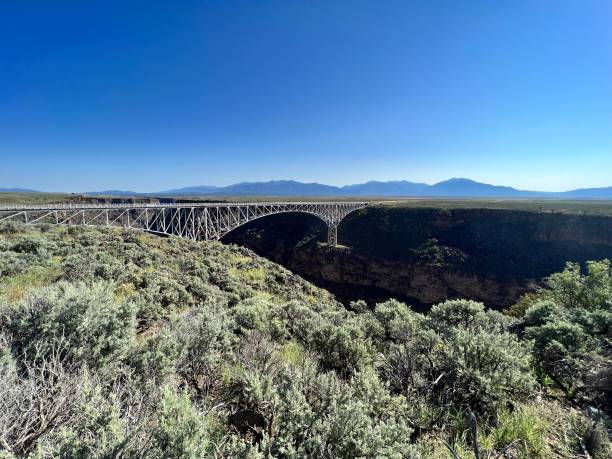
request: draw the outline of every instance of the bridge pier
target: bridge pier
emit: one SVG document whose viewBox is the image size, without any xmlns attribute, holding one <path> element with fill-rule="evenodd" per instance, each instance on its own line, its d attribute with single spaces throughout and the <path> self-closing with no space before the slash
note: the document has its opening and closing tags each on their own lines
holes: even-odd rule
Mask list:
<svg viewBox="0 0 612 459">
<path fill-rule="evenodd" d="M 329 245 L 333 246 L 337 246 L 337 226 L 335 225 L 328 225 L 328 237 L 327 241 Z"/>
</svg>

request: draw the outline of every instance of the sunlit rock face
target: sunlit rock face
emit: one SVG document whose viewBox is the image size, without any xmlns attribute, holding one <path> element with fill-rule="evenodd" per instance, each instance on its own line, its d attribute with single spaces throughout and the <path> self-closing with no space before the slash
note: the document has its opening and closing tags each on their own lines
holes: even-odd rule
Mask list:
<svg viewBox="0 0 612 459">
<path fill-rule="evenodd" d="M 488 209 L 425 209 L 382 207 L 372 206 L 347 217 L 339 229 L 339 247 L 335 249 L 321 243 L 326 237 L 326 226 L 314 217 L 298 214 L 283 214 L 257 220 L 227 235 L 223 241 L 247 246 L 336 294 L 345 304 L 361 297 L 372 303 L 392 297 L 406 301 L 418 309 L 426 309 L 431 305 L 449 298 L 469 298 L 485 302 L 490 307 L 501 308 L 511 305 L 524 293 L 536 288 L 543 277 L 563 269 L 565 262 L 612 258 L 612 217 Z"/>
</svg>

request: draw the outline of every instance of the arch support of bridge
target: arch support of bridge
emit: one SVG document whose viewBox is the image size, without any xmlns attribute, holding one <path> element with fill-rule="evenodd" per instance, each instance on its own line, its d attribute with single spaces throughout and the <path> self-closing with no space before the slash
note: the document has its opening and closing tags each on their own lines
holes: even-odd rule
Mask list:
<svg viewBox="0 0 612 459">
<path fill-rule="evenodd" d="M 333 224 L 328 224 L 327 229 L 328 227 L 327 243 L 332 246 L 337 246 L 337 225 Z"/>
</svg>

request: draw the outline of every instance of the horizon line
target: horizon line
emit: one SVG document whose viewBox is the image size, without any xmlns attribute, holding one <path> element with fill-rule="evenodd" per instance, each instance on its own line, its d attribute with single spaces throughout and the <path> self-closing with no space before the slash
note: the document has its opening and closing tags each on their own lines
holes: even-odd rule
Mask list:
<svg viewBox="0 0 612 459">
<path fill-rule="evenodd" d="M 315 181 L 303 181 L 292 179 L 276 179 L 251 181 L 245 180 L 238 181 L 223 185 L 192 185 L 173 187 L 164 190 L 140 191 L 136 191 L 120 187 L 111 187 L 98 190 L 67 191 L 63 190 L 38 189 L 20 186 L 16 186 L 0 187 L 0 192 L 4 193 L 17 192 L 49 193 L 68 194 L 97 194 L 105 192 L 120 192 L 138 194 L 147 194 L 166 193 L 174 191 L 179 191 L 191 188 L 203 188 L 220 189 L 243 184 L 268 184 L 277 182 L 284 183 L 293 183 L 303 185 L 316 185 L 334 188 L 341 190 L 348 187 L 355 186 L 364 185 L 372 183 L 387 184 L 392 183 L 408 183 L 416 185 L 423 185 L 431 187 L 444 183 L 452 181 L 463 181 L 470 182 L 481 185 L 506 188 L 521 192 L 542 193 L 550 194 L 570 192 L 580 190 L 588 190 L 612 188 L 612 184 L 605 186 L 584 186 L 562 190 L 547 190 L 525 189 L 509 185 L 502 185 L 484 182 L 464 177 L 452 177 L 450 178 L 431 183 L 405 179 L 391 180 L 378 180 L 374 179 L 361 182 L 357 182 L 340 185 L 331 185 L 326 183 Z"/>
</svg>

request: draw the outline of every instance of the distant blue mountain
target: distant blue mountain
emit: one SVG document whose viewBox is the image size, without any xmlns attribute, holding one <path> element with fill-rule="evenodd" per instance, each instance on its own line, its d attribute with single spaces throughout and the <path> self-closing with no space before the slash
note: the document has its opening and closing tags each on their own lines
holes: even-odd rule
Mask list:
<svg viewBox="0 0 612 459">
<path fill-rule="evenodd" d="M 432 197 L 521 197 L 533 195 L 541 193 L 536 192 L 517 190 L 510 187 L 490 185 L 463 178 L 454 178 L 431 185 L 406 181 L 392 181 L 386 182 L 372 181 L 362 184 L 344 186 L 342 189 L 345 194 L 356 195 L 383 196 L 409 196 Z"/>
<path fill-rule="evenodd" d="M 86 195 L 109 196 L 130 196 L 142 194 L 133 191 L 119 190 L 102 190 L 104 191 L 90 192 L 86 192 L 82 194 Z"/>
<path fill-rule="evenodd" d="M 518 197 L 541 196 L 547 193 L 519 190 L 511 187 L 491 185 L 478 182 L 464 178 L 451 178 L 451 179 L 437 183 L 431 186 L 430 185 L 424 194 L 428 196 L 445 197 Z"/>
<path fill-rule="evenodd" d="M 215 194 L 242 195 L 303 196 L 326 195 L 335 195 L 342 194 L 338 187 L 313 183 L 303 183 L 291 180 L 277 180 L 279 181 L 259 182 L 244 182 L 221 188 Z"/>
<path fill-rule="evenodd" d="M 349 185 L 339 187 L 316 183 L 304 183 L 291 180 L 282 180 L 262 182 L 243 182 L 227 186 L 196 186 L 150 193 L 138 193 L 130 191 L 110 190 L 86 194 L 121 196 L 138 195 L 155 196 L 277 196 L 343 196 L 436 197 L 448 197 L 453 198 L 468 197 L 485 198 L 549 198 L 572 199 L 612 199 L 612 187 L 602 188 L 579 189 L 565 192 L 547 192 L 520 190 L 511 187 L 494 185 L 477 182 L 466 178 L 454 178 L 431 185 L 407 181 L 371 181 L 366 183 Z"/>
<path fill-rule="evenodd" d="M 0 188 L 0 192 L 3 193 L 38 193 L 41 191 L 31 189 L 19 188 Z"/>
<path fill-rule="evenodd" d="M 407 181 L 389 181 L 385 182 L 377 181 L 370 181 L 362 184 L 347 185 L 342 187 L 343 194 L 367 196 L 402 196 L 423 195 L 431 187 L 427 184 L 423 183 L 418 183 Z"/>
<path fill-rule="evenodd" d="M 212 193 L 219 189 L 219 187 L 213 186 L 195 186 L 193 187 L 188 187 L 177 189 L 168 190 L 156 193 L 159 195 L 204 195 Z"/>
<path fill-rule="evenodd" d="M 605 187 L 603 188 L 596 188 L 578 189 L 570 191 L 563 193 L 564 197 L 579 198 L 602 199 L 608 199 L 612 198 L 612 187 Z"/>
<path fill-rule="evenodd" d="M 202 186 L 182 188 L 174 190 L 170 190 L 151 194 L 164 195 L 219 195 L 236 196 L 240 195 L 263 196 L 301 196 L 334 195 L 343 194 L 338 187 L 313 183 L 303 183 L 291 180 L 276 180 L 278 181 L 258 182 L 244 182 L 222 187 Z"/>
</svg>

